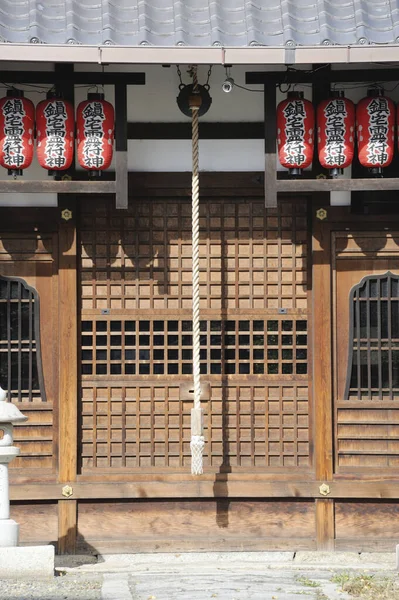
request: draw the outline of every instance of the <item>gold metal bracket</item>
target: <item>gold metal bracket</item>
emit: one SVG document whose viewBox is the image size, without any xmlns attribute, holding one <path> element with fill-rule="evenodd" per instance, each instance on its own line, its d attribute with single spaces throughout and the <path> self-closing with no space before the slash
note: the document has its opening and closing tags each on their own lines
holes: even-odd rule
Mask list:
<svg viewBox="0 0 399 600">
<path fill-rule="evenodd" d="M 319 491 L 321 495 L 326 496 L 330 494 L 331 492 L 330 488 L 328 484 L 323 483 L 319 488 Z"/>
<path fill-rule="evenodd" d="M 67 498 L 71 497 L 73 494 L 73 488 L 69 485 L 65 485 L 62 489 L 62 495 Z"/>
<path fill-rule="evenodd" d="M 325 220 L 327 217 L 327 211 L 323 208 L 319 208 L 316 213 L 316 217 L 320 220 Z"/>
<path fill-rule="evenodd" d="M 61 218 L 65 221 L 69 221 L 71 218 L 72 220 L 72 212 L 71 210 L 66 208 L 61 213 Z"/>
</svg>

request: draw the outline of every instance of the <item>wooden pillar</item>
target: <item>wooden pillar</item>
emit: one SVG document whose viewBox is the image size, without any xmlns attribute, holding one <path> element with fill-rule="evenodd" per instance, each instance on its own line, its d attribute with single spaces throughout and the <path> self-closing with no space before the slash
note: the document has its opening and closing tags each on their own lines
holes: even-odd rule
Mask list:
<svg viewBox="0 0 399 600">
<path fill-rule="evenodd" d="M 315 459 L 316 480 L 328 484 L 333 478 L 333 428 L 332 395 L 332 322 L 331 273 L 331 237 L 329 225 L 324 226 L 325 220 L 320 220 L 319 208 L 325 208 L 328 218 L 329 204 L 329 198 L 324 195 L 315 196 L 313 203 L 313 246 L 312 250 L 313 266 L 313 290 L 312 294 L 313 328 L 313 388 Z M 320 499 L 316 499 L 316 527 L 317 549 L 322 550 L 334 550 L 334 501 L 320 495 Z"/>
<path fill-rule="evenodd" d="M 77 504 L 73 497 L 73 485 L 76 480 L 77 470 L 77 401 L 78 397 L 77 372 L 78 357 L 77 352 L 77 255 L 75 214 L 76 210 L 76 204 L 72 196 L 60 196 L 59 208 L 61 219 L 59 231 L 59 267 L 58 278 L 59 300 L 59 396 L 58 400 L 59 428 L 59 451 L 58 480 L 66 500 L 59 501 L 58 508 L 58 554 L 75 553 L 77 521 Z M 65 489 L 68 485 L 71 490 Z M 72 490 L 72 495 L 67 495 Z"/>
<path fill-rule="evenodd" d="M 326 482 L 331 480 L 333 472 L 332 453 L 333 438 L 332 413 L 332 380 L 331 376 L 332 360 L 331 320 L 332 316 L 331 303 L 331 259 L 330 236 L 329 228 L 323 228 L 323 221 L 317 218 L 316 212 L 320 204 L 324 204 L 328 213 L 328 207 L 330 203 L 330 193 L 315 195 L 315 208 L 313 216 L 315 231 L 313 248 L 314 268 L 313 277 L 314 351 L 313 356 L 318 358 L 314 362 L 314 390 L 315 426 L 316 478 Z M 326 498 L 316 499 L 316 529 L 317 547 L 321 550 L 333 550 L 335 534 L 334 519 L 334 501 Z M 312 85 L 312 99 L 315 111 L 319 103 L 330 95 L 330 83 L 325 79 L 318 79 L 316 75 Z M 313 179 L 321 174 L 327 175 L 326 170 L 322 168 L 319 162 L 317 144 L 315 144 L 315 153 L 312 168 Z M 332 68 L 328 65 L 322 65 L 322 73 L 329 73 Z M 320 351 L 323 363 L 319 362 Z M 321 65 L 313 65 L 314 70 Z"/>
</svg>

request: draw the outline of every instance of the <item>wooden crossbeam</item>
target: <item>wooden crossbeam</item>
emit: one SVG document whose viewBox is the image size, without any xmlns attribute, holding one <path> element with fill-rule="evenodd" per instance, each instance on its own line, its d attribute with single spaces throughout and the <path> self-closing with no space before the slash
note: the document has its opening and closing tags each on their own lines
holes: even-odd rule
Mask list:
<svg viewBox="0 0 399 600">
<path fill-rule="evenodd" d="M 361 178 L 357 179 L 306 179 L 302 180 L 296 179 L 291 179 L 277 180 L 276 186 L 278 192 L 320 192 L 343 191 L 372 191 L 395 190 L 399 190 L 399 178 Z"/>
<path fill-rule="evenodd" d="M 12 180 L 8 180 L 0 181 L 0 193 L 18 193 L 22 192 L 41 193 L 79 194 L 112 194 L 116 193 L 116 181 L 62 181 L 52 180 L 44 181 Z"/>
</svg>

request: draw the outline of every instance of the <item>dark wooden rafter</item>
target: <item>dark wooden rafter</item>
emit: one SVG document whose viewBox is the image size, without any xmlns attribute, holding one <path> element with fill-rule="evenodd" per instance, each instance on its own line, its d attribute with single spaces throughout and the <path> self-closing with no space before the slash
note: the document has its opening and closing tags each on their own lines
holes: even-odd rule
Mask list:
<svg viewBox="0 0 399 600">
<path fill-rule="evenodd" d="M 191 140 L 191 124 L 188 118 L 186 122 L 164 122 L 160 123 L 136 122 L 131 122 L 127 124 L 128 135 L 128 139 L 155 140 L 163 140 L 167 139 L 180 140 Z M 200 139 L 264 139 L 264 122 L 212 122 L 200 121 L 199 126 L 199 133 Z"/>
</svg>

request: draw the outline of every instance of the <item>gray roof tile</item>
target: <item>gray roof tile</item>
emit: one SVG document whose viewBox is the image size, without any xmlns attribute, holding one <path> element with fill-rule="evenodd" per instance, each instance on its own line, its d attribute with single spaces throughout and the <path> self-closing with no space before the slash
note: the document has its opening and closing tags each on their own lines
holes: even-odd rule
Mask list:
<svg viewBox="0 0 399 600">
<path fill-rule="evenodd" d="M 399 34 L 399 0 L 146 0 L 0 0 L 0 35 L 2 41 L 17 43 L 35 42 L 63 44 L 72 43 L 100 45 L 106 42 L 121 45 L 149 44 L 159 46 L 174 46 L 181 43 L 191 46 L 210 46 L 217 43 L 226 46 L 247 46 L 254 43 L 275 46 L 293 43 L 299 45 L 317 45 L 325 43 L 351 45 L 359 42 L 377 44 L 397 43 Z"/>
</svg>

